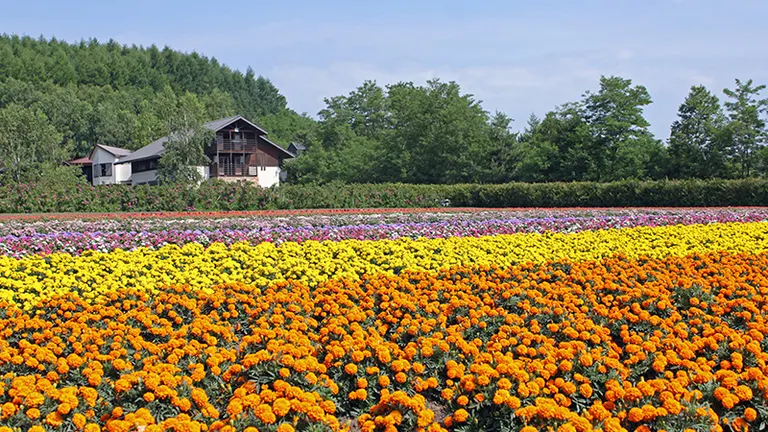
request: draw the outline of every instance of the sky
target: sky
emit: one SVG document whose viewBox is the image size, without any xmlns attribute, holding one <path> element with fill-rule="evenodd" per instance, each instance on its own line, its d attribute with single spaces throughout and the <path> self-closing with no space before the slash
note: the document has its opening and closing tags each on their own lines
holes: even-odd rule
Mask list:
<svg viewBox="0 0 768 432">
<path fill-rule="evenodd" d="M 147 46 L 153 44 L 213 57 L 232 68 L 244 71 L 248 66 L 272 81 L 286 97 L 290 108 L 313 116 L 324 107 L 324 98 L 348 93 L 368 79 L 383 85 L 409 80 L 420 85 L 433 78 L 460 83 L 463 91 L 474 95 L 488 112 L 502 111 L 514 118 L 513 129 L 522 130 L 531 112 L 543 116 L 558 105 L 579 99 L 586 90 L 596 91 L 601 76 L 619 75 L 647 88 L 654 102 L 644 110 L 655 136 L 665 140 L 678 108 L 692 85 L 704 85 L 722 98 L 722 89 L 733 86 L 735 77 L 768 84 L 768 0 L 548 0 L 532 1 L 492 0 L 460 1 L 456 0 L 320 1 L 301 0 L 233 2 L 140 0 L 116 1 L 0 0 L 0 32 L 76 41 L 93 38 Z"/>
</svg>

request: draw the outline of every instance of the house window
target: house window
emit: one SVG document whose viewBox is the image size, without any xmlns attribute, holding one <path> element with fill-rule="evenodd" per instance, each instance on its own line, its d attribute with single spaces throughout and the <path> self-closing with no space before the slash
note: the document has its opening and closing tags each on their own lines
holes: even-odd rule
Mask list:
<svg viewBox="0 0 768 432">
<path fill-rule="evenodd" d="M 94 177 L 111 177 L 112 175 L 112 164 L 110 163 L 103 163 L 101 164 L 97 164 L 95 167 L 94 173 Z"/>
<path fill-rule="evenodd" d="M 132 163 L 132 172 L 136 173 L 149 171 L 157 169 L 158 165 L 158 159 L 149 159 L 151 160 L 138 161 Z"/>
</svg>

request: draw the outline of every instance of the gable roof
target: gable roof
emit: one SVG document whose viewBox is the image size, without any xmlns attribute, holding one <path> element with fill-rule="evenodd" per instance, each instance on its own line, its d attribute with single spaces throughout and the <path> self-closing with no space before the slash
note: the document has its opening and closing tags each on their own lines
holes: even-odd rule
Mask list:
<svg viewBox="0 0 768 432">
<path fill-rule="evenodd" d="M 96 144 L 93 150 L 90 155 L 91 159 L 93 158 L 93 154 L 97 148 L 100 148 L 115 156 L 120 157 L 130 155 L 131 151 L 126 149 L 110 146 L 102 144 Z"/>
<path fill-rule="evenodd" d="M 144 147 L 143 147 L 127 156 L 123 157 L 116 163 L 120 164 L 147 159 L 150 159 L 161 156 L 164 152 L 164 145 L 169 139 L 168 135 L 157 140 L 156 140 Z"/>
<path fill-rule="evenodd" d="M 169 137 L 165 136 L 130 154 L 124 157 L 121 157 L 117 164 L 120 164 L 159 157 L 165 152 L 165 143 L 169 141 Z M 280 146 L 272 142 L 266 138 L 267 131 L 240 115 L 215 120 L 204 124 L 204 127 L 215 132 L 238 120 L 242 120 L 263 133 L 260 137 L 270 144 L 274 146 L 290 157 L 295 157 L 292 153 L 284 149 Z"/>
<path fill-rule="evenodd" d="M 204 124 L 204 127 L 214 131 L 218 131 L 228 125 L 236 121 L 241 120 L 245 122 L 256 129 L 266 134 L 268 133 L 264 128 L 252 122 L 245 118 L 240 115 L 237 115 L 229 117 L 212 121 Z"/>
<path fill-rule="evenodd" d="M 272 145 L 285 154 L 292 158 L 296 156 L 295 155 L 289 151 L 285 149 L 279 145 L 273 142 L 266 138 L 266 136 L 261 136 L 261 138 L 265 140 L 268 143 Z"/>
</svg>

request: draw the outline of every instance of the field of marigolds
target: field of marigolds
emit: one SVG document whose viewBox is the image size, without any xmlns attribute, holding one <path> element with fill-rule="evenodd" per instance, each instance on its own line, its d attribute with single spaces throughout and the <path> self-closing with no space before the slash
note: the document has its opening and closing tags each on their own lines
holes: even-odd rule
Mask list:
<svg viewBox="0 0 768 432">
<path fill-rule="evenodd" d="M 768 208 L 700 208 L 696 209 L 418 210 L 271 213 L 62 215 L 0 218 L 0 432 L 17 431 L 432 431 L 768 431 Z"/>
</svg>

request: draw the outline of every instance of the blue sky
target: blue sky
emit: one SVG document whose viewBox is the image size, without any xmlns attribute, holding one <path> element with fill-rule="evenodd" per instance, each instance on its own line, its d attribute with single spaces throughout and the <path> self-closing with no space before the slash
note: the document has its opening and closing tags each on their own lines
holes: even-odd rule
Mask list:
<svg viewBox="0 0 768 432">
<path fill-rule="evenodd" d="M 635 1 L 607 0 L 509 1 L 497 0 L 475 1 L 397 0 L 382 2 L 349 1 L 215 2 L 195 0 L 173 1 L 110 1 L 0 0 L 0 32 L 52 37 L 73 41 L 93 37 L 105 41 L 112 38 L 121 43 L 164 46 L 201 53 L 242 71 L 250 65 L 257 73 L 269 77 L 287 98 L 290 108 L 313 115 L 324 106 L 322 98 L 347 93 L 367 79 L 376 79 L 381 85 L 405 80 L 421 83 L 432 77 L 457 81 L 466 92 L 474 94 L 488 111 L 502 110 L 515 118 L 514 129 L 522 128 L 531 111 L 541 116 L 559 104 L 578 99 L 584 91 L 596 89 L 600 75 L 621 75 L 647 87 L 655 101 L 645 112 L 657 137 L 666 139 L 669 126 L 691 85 L 704 84 L 719 95 L 738 77 L 768 84 L 768 25 L 768 2 L 759 0 L 661 0 Z"/>
</svg>

